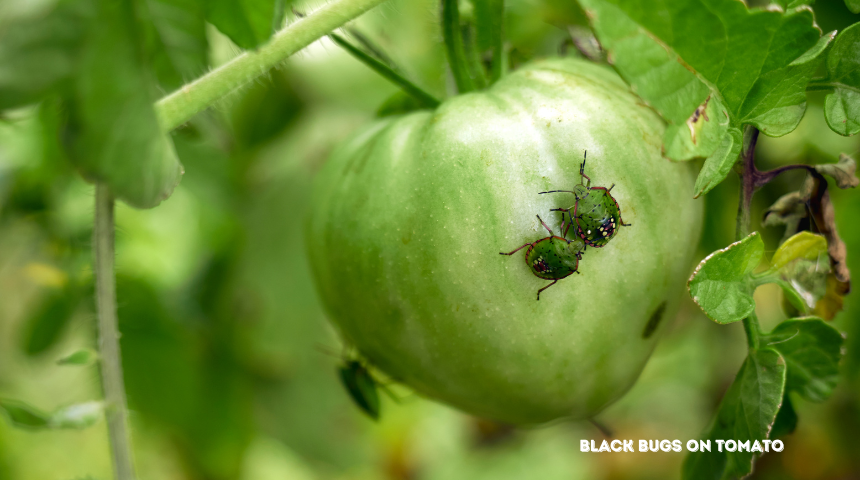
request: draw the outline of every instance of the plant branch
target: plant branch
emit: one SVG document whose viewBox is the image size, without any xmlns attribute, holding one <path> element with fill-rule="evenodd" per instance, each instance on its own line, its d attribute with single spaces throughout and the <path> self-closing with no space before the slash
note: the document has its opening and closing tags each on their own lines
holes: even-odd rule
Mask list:
<svg viewBox="0 0 860 480">
<path fill-rule="evenodd" d="M 434 108 L 438 106 L 440 101 L 430 94 L 422 89 L 388 65 L 361 50 L 353 45 L 344 38 L 333 33 L 328 35 L 335 43 L 343 48 L 356 58 L 379 74 L 399 87 L 405 92 L 420 102 L 424 107 Z"/>
<path fill-rule="evenodd" d="M 741 180 L 736 229 L 736 240 L 741 240 L 750 234 L 751 226 L 751 208 L 752 198 L 756 188 L 756 176 L 757 172 L 754 160 L 754 153 L 759 133 L 758 129 L 749 125 L 744 131 L 743 146 L 740 161 L 741 166 L 740 179 Z M 753 310 L 750 316 L 742 320 L 750 351 L 757 349 L 759 344 L 759 329 L 758 320 Z"/>
<path fill-rule="evenodd" d="M 156 102 L 155 107 L 161 126 L 165 131 L 169 131 L 181 125 L 222 97 L 268 71 L 286 58 L 386 0 L 333 0 L 306 17 L 298 19 L 275 34 L 270 41 L 254 51 L 247 51 L 225 64 L 184 86 Z"/>
<path fill-rule="evenodd" d="M 465 93 L 474 90 L 474 85 L 468 70 L 468 64 L 460 28 L 460 22 L 458 4 L 458 0 L 442 0 L 442 26 L 443 34 L 449 65 L 457 87 L 458 93 Z"/>
<path fill-rule="evenodd" d="M 754 162 L 754 152 L 759 133 L 758 129 L 749 125 L 744 132 L 744 143 L 740 161 L 742 169 L 740 176 L 741 181 L 736 230 L 736 241 L 744 238 L 750 234 L 751 222 L 751 207 L 752 197 L 756 188 L 755 181 L 755 176 L 756 170 Z"/>
<path fill-rule="evenodd" d="M 97 314 L 99 335 L 100 365 L 106 407 L 106 417 L 113 461 L 115 480 L 134 480 L 135 476 L 132 457 L 126 400 L 120 352 L 116 304 L 116 291 L 114 267 L 114 199 L 107 185 L 98 182 L 96 186 L 96 201 L 93 243 Z"/>
</svg>

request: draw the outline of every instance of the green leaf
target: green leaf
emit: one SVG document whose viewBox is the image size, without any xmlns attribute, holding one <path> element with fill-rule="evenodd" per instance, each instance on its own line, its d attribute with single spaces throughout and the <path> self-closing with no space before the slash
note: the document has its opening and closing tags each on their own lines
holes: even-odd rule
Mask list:
<svg viewBox="0 0 860 480">
<path fill-rule="evenodd" d="M 15 401 L 0 400 L 0 411 L 4 412 L 14 427 L 29 429 L 83 429 L 92 425 L 103 415 L 104 403 L 96 401 L 86 402 L 65 407 L 59 409 L 52 414 L 48 415 L 24 403 Z"/>
<path fill-rule="evenodd" d="M 815 165 L 816 171 L 822 174 L 827 175 L 833 178 L 840 189 L 853 188 L 857 187 L 860 181 L 856 176 L 856 162 L 851 156 L 844 154 L 840 154 L 839 161 L 835 164 L 823 164 Z"/>
<path fill-rule="evenodd" d="M 134 18 L 131 5 L 127 3 L 99 0 L 95 16 L 90 24 L 80 62 L 81 71 L 77 78 L 74 98 L 69 99 L 70 125 L 67 134 L 71 148 L 71 159 L 88 180 L 107 183 L 115 196 L 138 208 L 154 207 L 170 195 L 180 178 L 182 171 L 170 140 L 161 130 L 153 109 L 152 86 L 142 62 L 138 40 L 134 35 Z"/>
<path fill-rule="evenodd" d="M 20 428 L 33 429 L 45 428 L 48 426 L 49 416 L 26 404 L 20 402 L 4 400 L 0 400 L 0 411 L 5 412 L 6 416 L 13 426 Z"/>
<path fill-rule="evenodd" d="M 94 424 L 102 417 L 104 410 L 104 402 L 92 401 L 73 405 L 59 409 L 51 416 L 48 423 L 48 427 L 55 429 L 81 429 L 86 428 Z"/>
<path fill-rule="evenodd" d="M 786 435 L 793 433 L 796 428 L 798 420 L 796 412 L 790 399 L 788 390 L 786 389 L 781 406 L 774 422 L 770 435 L 771 439 L 783 438 Z"/>
<path fill-rule="evenodd" d="M 160 84 L 168 91 L 179 87 L 186 81 L 197 77 L 206 72 L 208 47 L 205 28 L 205 3 L 198 0 L 137 0 L 141 3 L 137 10 L 145 12 L 147 16 L 141 24 L 146 38 L 147 50 L 152 57 L 151 63 Z"/>
<path fill-rule="evenodd" d="M 779 279 L 775 283 L 782 289 L 784 297 L 797 312 L 809 313 L 809 309 L 814 307 L 814 301 L 812 305 L 808 305 L 804 298 L 792 284 L 784 280 Z"/>
<path fill-rule="evenodd" d="M 714 440 L 734 439 L 740 442 L 749 441 L 751 447 L 753 442 L 768 439 L 772 427 L 783 399 L 786 381 L 786 366 L 779 353 L 770 349 L 752 350 L 722 400 L 715 418 L 702 437 L 712 441 L 712 452 L 692 452 L 686 457 L 682 469 L 682 478 L 692 480 L 714 479 L 742 477 L 751 472 L 755 453 L 746 451 L 718 452 Z"/>
<path fill-rule="evenodd" d="M 854 24 L 842 31 L 837 37 L 827 57 L 827 65 L 828 77 L 824 85 L 833 88 L 832 92 L 825 97 L 825 117 L 828 124 L 833 131 L 842 135 L 852 135 L 860 132 L 860 24 Z"/>
<path fill-rule="evenodd" d="M 838 367 L 843 339 L 840 333 L 821 319 L 811 317 L 788 320 L 780 324 L 769 334 L 763 338 L 763 342 L 781 353 L 784 358 L 788 368 L 787 388 L 798 393 L 808 400 L 818 402 L 826 400 L 832 393 L 838 381 Z"/>
<path fill-rule="evenodd" d="M 724 135 L 717 149 L 705 161 L 696 181 L 694 188 L 696 198 L 708 192 L 724 180 L 737 160 L 743 147 L 743 135 L 741 131 L 732 127 Z"/>
<path fill-rule="evenodd" d="M 57 360 L 57 365 L 82 366 L 90 365 L 99 359 L 98 353 L 91 349 L 81 349 Z"/>
<path fill-rule="evenodd" d="M 255 48 L 268 40 L 283 20 L 285 1 L 281 0 L 209 0 L 205 2 L 207 20 L 215 26 L 238 46 L 245 49 L 251 49 Z"/>
<path fill-rule="evenodd" d="M 664 155 L 673 160 L 682 161 L 698 158 L 709 157 L 717 148 L 725 137 L 729 124 L 728 113 L 716 95 L 709 95 L 704 103 L 698 107 L 690 117 L 680 124 L 668 123 L 664 138 Z"/>
<path fill-rule="evenodd" d="M 52 291 L 27 321 L 23 338 L 22 346 L 25 353 L 31 356 L 43 353 L 56 343 L 68 323 L 77 309 L 85 292 L 70 281 L 62 290 Z"/>
<path fill-rule="evenodd" d="M 798 126 L 806 107 L 806 88 L 833 34 L 822 36 L 809 9 L 795 9 L 788 11 L 749 9 L 737 0 L 691 0 L 661 1 L 656 4 L 633 0 L 580 0 L 602 45 L 608 50 L 608 59 L 636 93 L 659 112 L 669 123 L 664 138 L 664 154 L 674 160 L 708 157 L 696 186 L 696 196 L 706 193 L 724 179 L 741 150 L 740 133 L 745 125 L 751 125 L 770 136 L 786 135 Z"/>
<path fill-rule="evenodd" d="M 845 0 L 845 3 L 848 8 L 851 12 L 856 14 L 860 12 L 860 0 Z"/>
<path fill-rule="evenodd" d="M 18 107 L 37 101 L 69 78 L 75 70 L 75 53 L 79 46 L 83 30 L 81 14 L 64 2 L 46 13 L 37 11 L 19 15 L 3 15 L 0 19 L 0 110 Z"/>
<path fill-rule="evenodd" d="M 826 255 L 827 251 L 827 243 L 824 237 L 807 231 L 803 231 L 792 236 L 780 246 L 774 254 L 771 262 L 773 270 L 780 270 L 790 262 L 799 259 L 817 260 L 822 255 Z"/>
<path fill-rule="evenodd" d="M 752 296 L 753 288 L 749 278 L 763 256 L 764 246 L 760 235 L 756 231 L 745 238 L 711 254 L 699 264 L 688 282 L 688 289 L 691 296 L 709 318 L 717 323 L 726 324 L 744 319 L 754 311 L 755 303 Z"/>
</svg>

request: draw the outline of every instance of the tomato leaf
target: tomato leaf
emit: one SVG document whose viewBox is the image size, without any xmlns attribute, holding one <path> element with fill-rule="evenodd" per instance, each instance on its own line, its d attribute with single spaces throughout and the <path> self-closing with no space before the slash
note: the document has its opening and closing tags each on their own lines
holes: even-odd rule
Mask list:
<svg viewBox="0 0 860 480">
<path fill-rule="evenodd" d="M 854 24 L 841 32 L 836 39 L 827 57 L 827 66 L 828 78 L 825 84 L 834 90 L 825 97 L 825 117 L 828 124 L 833 131 L 842 135 L 852 135 L 860 132 L 860 24 Z"/>
<path fill-rule="evenodd" d="M 793 433 L 797 426 L 798 418 L 796 412 L 790 399 L 788 389 L 786 389 L 781 406 L 777 415 L 770 433 L 770 438 L 773 439 L 782 438 L 786 435 Z"/>
<path fill-rule="evenodd" d="M 283 20 L 285 9 L 285 0 L 210 0 L 206 2 L 206 18 L 237 45 L 242 48 L 249 49 L 255 48 L 268 40 Z"/>
<path fill-rule="evenodd" d="M 49 427 L 55 429 L 81 429 L 86 428 L 94 424 L 102 417 L 104 410 L 104 403 L 97 401 L 91 401 L 72 405 L 59 409 L 51 415 L 48 424 Z"/>
<path fill-rule="evenodd" d="M 750 275 L 759 263 L 764 253 L 764 245 L 759 234 L 755 232 L 747 237 L 709 255 L 698 266 L 688 282 L 688 290 L 693 299 L 710 319 L 721 324 L 727 324 L 744 319 L 754 311 L 755 303 L 752 296 L 754 288 L 749 279 Z"/>
<path fill-rule="evenodd" d="M 860 181 L 856 176 L 856 162 L 852 157 L 843 153 L 844 154 L 840 154 L 839 161 L 835 164 L 820 164 L 813 167 L 820 173 L 829 176 L 835 180 L 839 189 L 853 188 L 857 187 Z"/>
<path fill-rule="evenodd" d="M 99 356 L 98 353 L 91 349 L 81 349 L 61 358 L 55 362 L 59 365 L 78 366 L 87 366 L 98 360 Z"/>
<path fill-rule="evenodd" d="M 819 256 L 827 253 L 827 243 L 824 237 L 807 231 L 803 231 L 796 234 L 784 242 L 775 252 L 771 262 L 773 270 L 778 270 L 782 268 L 790 262 L 799 259 L 817 260 Z"/>
<path fill-rule="evenodd" d="M 743 134 L 739 129 L 732 128 L 725 133 L 717 149 L 705 161 L 696 181 L 695 187 L 694 187 L 696 198 L 709 191 L 725 179 L 740 155 L 743 145 Z"/>
<path fill-rule="evenodd" d="M 786 382 L 786 365 L 779 353 L 771 349 L 752 350 L 721 402 L 716 416 L 702 438 L 711 440 L 712 444 L 717 440 L 733 439 L 739 442 L 752 442 L 768 439 L 783 399 Z M 751 472 L 755 453 L 747 451 L 728 452 L 725 448 L 720 453 L 714 444 L 711 452 L 694 452 L 687 455 L 682 468 L 682 478 L 691 480 L 731 478 L 740 478 Z"/>
<path fill-rule="evenodd" d="M 726 128 L 741 131 L 744 125 L 751 125 L 770 136 L 782 136 L 796 129 L 806 108 L 806 88 L 835 32 L 822 36 L 809 9 L 794 9 L 784 12 L 774 10 L 748 9 L 743 3 L 732 0 L 686 0 L 648 4 L 635 0 L 580 0 L 601 43 L 609 52 L 609 60 L 636 93 L 657 110 L 670 124 L 664 137 L 665 154 L 676 161 L 708 156 L 708 171 L 697 180 L 697 196 L 705 193 L 722 181 L 736 158 L 728 154 L 739 150 L 739 145 L 730 143 L 739 135 L 726 136 Z M 702 121 L 696 112 L 710 97 L 715 112 Z M 655 16 L 655 7 L 663 13 Z"/>
<path fill-rule="evenodd" d="M 860 12 L 860 0 L 845 0 L 845 3 L 848 8 L 851 12 L 856 14 Z"/>
<path fill-rule="evenodd" d="M 19 15 L 4 15 L 0 20 L 0 110 L 22 106 L 34 102 L 47 93 L 53 90 L 73 74 L 75 67 L 74 54 L 80 44 L 83 28 L 80 13 L 64 3 L 47 12 L 32 11 Z"/>
<path fill-rule="evenodd" d="M 48 426 L 49 416 L 30 406 L 21 402 L 5 400 L 0 400 L 0 411 L 5 412 L 6 416 L 12 425 L 19 428 L 34 429 L 46 428 Z"/>
<path fill-rule="evenodd" d="M 13 426 L 26 429 L 82 429 L 91 426 L 104 414 L 104 402 L 95 401 L 80 403 L 61 408 L 51 414 L 47 414 L 27 404 L 16 401 L 0 400 L 0 412 L 4 412 Z"/>
<path fill-rule="evenodd" d="M 71 281 L 63 289 L 50 292 L 31 317 L 27 321 L 22 340 L 22 346 L 25 353 L 31 356 L 43 353 L 57 342 L 69 321 L 73 316 L 86 292 Z"/>
<path fill-rule="evenodd" d="M 80 62 L 81 71 L 76 80 L 75 95 L 69 99 L 70 125 L 66 133 L 71 149 L 70 158 L 88 180 L 107 183 L 115 196 L 138 208 L 154 207 L 170 195 L 181 177 L 182 169 L 169 138 L 162 132 L 153 109 L 152 87 L 142 61 L 137 39 L 134 34 L 134 18 L 131 4 L 100 0 L 95 7 L 96 12 L 89 26 Z"/>
<path fill-rule="evenodd" d="M 147 21 L 139 22 L 143 29 L 149 53 L 152 57 L 152 67 L 161 85 L 168 91 L 178 88 L 186 81 L 205 73 L 207 66 L 207 41 L 205 27 L 205 4 L 198 0 L 146 0 L 138 10 L 146 11 Z"/>
<path fill-rule="evenodd" d="M 832 393 L 838 381 L 839 375 L 838 367 L 843 339 L 839 331 L 817 318 L 810 317 L 788 320 L 781 323 L 769 334 L 762 339 L 765 344 L 780 352 L 784 359 L 788 369 L 787 380 L 787 389 L 795 391 L 808 400 L 818 402 L 826 400 Z"/>
</svg>

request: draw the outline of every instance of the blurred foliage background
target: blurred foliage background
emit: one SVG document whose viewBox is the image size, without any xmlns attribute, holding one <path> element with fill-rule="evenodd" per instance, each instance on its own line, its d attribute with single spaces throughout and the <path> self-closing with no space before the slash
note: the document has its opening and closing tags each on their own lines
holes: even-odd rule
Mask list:
<svg viewBox="0 0 860 480">
<path fill-rule="evenodd" d="M 579 439 L 603 439 L 601 432 L 589 423 L 564 423 L 522 431 L 482 421 L 405 392 L 399 405 L 385 398 L 381 422 L 373 423 L 354 407 L 336 376 L 337 359 L 320 351 L 341 348 L 314 292 L 302 238 L 311 181 L 333 145 L 372 117 L 397 89 L 324 38 L 172 134 L 186 173 L 174 196 L 153 210 L 135 210 L 120 204 L 117 215 L 118 294 L 122 352 L 139 476 L 144 479 L 243 480 L 294 479 L 678 479 L 684 453 L 580 454 Z M 56 366 L 56 360 L 80 348 L 96 346 L 90 250 L 94 192 L 73 170 L 61 149 L 57 104 L 49 101 L 5 113 L 0 120 L 0 397 L 26 400 L 44 411 L 101 397 L 96 368 Z M 692 439 L 705 427 L 742 361 L 746 348 L 741 325 L 719 326 L 707 320 L 688 300 L 630 394 L 598 416 L 620 439 Z M 860 301 L 850 294 L 835 324 L 849 336 L 838 393 L 823 405 L 794 400 L 801 421 L 782 453 L 763 456 L 753 479 L 860 479 Z M 0 420 L 0 480 L 111 478 L 105 422 L 81 431 L 25 431 Z M 404 71 L 439 97 L 449 88 L 435 0 L 393 0 L 363 16 L 354 26 L 383 48 Z M 506 29 L 512 64 L 565 51 L 566 26 L 586 23 L 580 12 L 567 0 L 508 0 Z M 163 94 L 235 56 L 241 50 L 210 24 L 181 39 L 182 55 L 168 56 L 162 33 L 147 28 L 149 66 Z M 835 162 L 839 153 L 860 153 L 860 137 L 839 137 L 824 124 L 821 97 L 812 95 L 804 122 L 788 137 L 760 140 L 759 168 L 802 162 Z M 707 195 L 707 217 L 699 257 L 733 241 L 738 183 L 732 178 Z M 860 194 L 831 188 L 852 271 L 860 271 Z M 817 21 L 824 31 L 840 29 L 860 19 L 835 0 L 815 4 Z M 790 174 L 769 185 L 755 197 L 755 218 L 780 195 L 799 187 L 803 174 Z M 757 291 L 759 315 L 766 330 L 784 318 L 777 287 Z M 763 230 L 771 254 L 783 231 Z M 164 1 L 140 2 L 151 15 Z M 312 10 L 315 4 L 296 3 L 297 9 Z"/>
</svg>

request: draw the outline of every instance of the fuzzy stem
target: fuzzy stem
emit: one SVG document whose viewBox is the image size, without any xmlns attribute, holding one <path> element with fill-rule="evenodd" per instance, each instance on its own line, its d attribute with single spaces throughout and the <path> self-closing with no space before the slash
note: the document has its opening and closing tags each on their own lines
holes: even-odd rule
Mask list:
<svg viewBox="0 0 860 480">
<path fill-rule="evenodd" d="M 424 107 L 435 108 L 440 104 L 440 101 L 402 75 L 396 70 L 380 60 L 369 55 L 353 45 L 339 35 L 332 33 L 329 36 L 335 43 L 343 48 L 353 56 L 386 79 L 398 86 L 406 93 L 420 102 Z"/>
<path fill-rule="evenodd" d="M 181 125 L 222 97 L 268 71 L 286 58 L 386 0 L 333 0 L 307 16 L 296 20 L 275 34 L 269 42 L 254 51 L 247 51 L 225 64 L 184 86 L 156 102 L 155 109 L 162 127 L 165 131 L 169 131 Z"/>
<path fill-rule="evenodd" d="M 759 131 L 755 127 L 749 126 L 744 132 L 744 143 L 740 161 L 742 165 L 740 192 L 736 229 L 736 241 L 744 238 L 750 234 L 751 224 L 751 204 L 753 195 L 756 188 L 756 171 L 754 163 L 754 152 L 758 137 Z"/>
<path fill-rule="evenodd" d="M 742 168 L 740 175 L 741 182 L 736 229 L 736 240 L 740 240 L 750 234 L 751 226 L 751 203 L 756 187 L 757 172 L 754 160 L 754 153 L 759 133 L 757 128 L 749 126 L 744 130 L 743 148 L 740 161 Z M 750 351 L 759 347 L 759 323 L 754 311 L 749 317 L 742 320 Z"/>
<path fill-rule="evenodd" d="M 449 65 L 457 87 L 458 93 L 465 93 L 475 89 L 473 81 L 469 73 L 468 67 L 468 63 L 460 27 L 460 21 L 458 4 L 458 0 L 442 0 L 442 26 L 443 34 Z"/>
<path fill-rule="evenodd" d="M 100 183 L 96 185 L 96 202 L 93 238 L 94 266 L 96 286 L 96 298 L 99 334 L 100 366 L 106 407 L 106 417 L 116 480 L 135 480 L 135 476 L 132 457 L 126 400 L 122 369 L 116 306 L 116 289 L 114 271 L 114 199 L 107 185 Z"/>
</svg>

